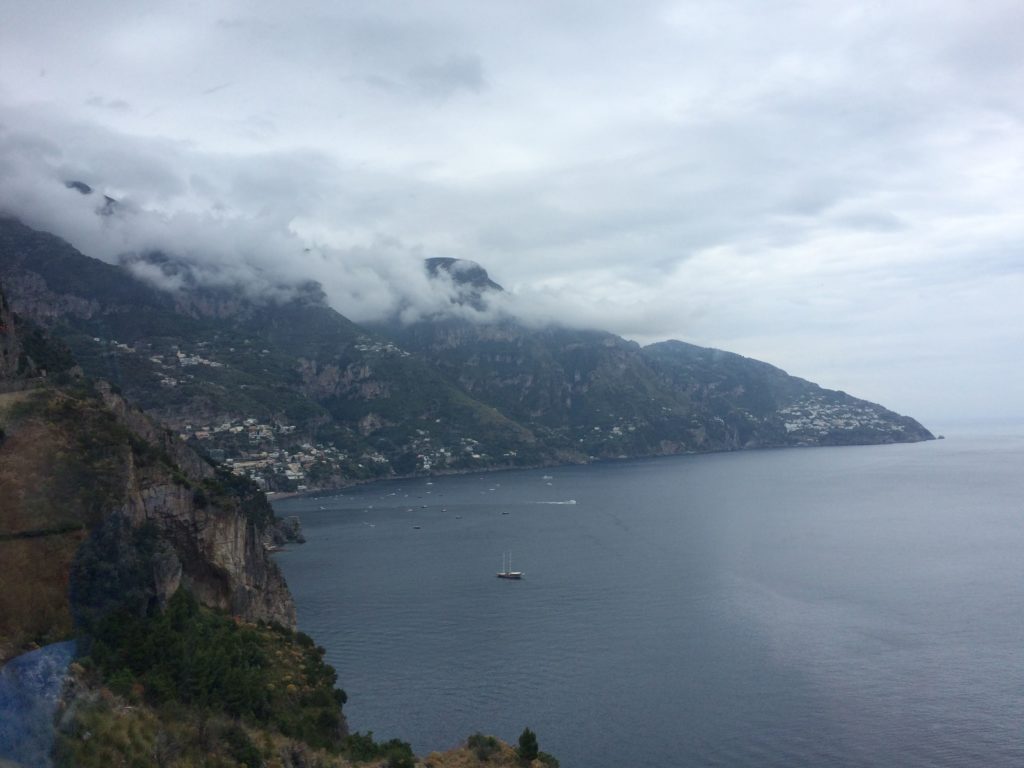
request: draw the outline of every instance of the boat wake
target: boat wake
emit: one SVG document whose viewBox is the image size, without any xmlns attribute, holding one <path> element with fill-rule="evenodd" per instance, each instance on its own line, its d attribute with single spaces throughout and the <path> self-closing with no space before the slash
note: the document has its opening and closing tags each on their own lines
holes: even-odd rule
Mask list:
<svg viewBox="0 0 1024 768">
<path fill-rule="evenodd" d="M 578 503 L 574 498 L 569 500 L 561 501 L 540 501 L 536 502 L 537 504 L 560 505 L 574 505 Z"/>
</svg>

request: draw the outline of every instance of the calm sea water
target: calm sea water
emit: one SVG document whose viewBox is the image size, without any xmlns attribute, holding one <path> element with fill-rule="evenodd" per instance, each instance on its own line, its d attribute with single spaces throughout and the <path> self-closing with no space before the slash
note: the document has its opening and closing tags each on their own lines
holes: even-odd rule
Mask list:
<svg viewBox="0 0 1024 768">
<path fill-rule="evenodd" d="M 1024 431 L 996 436 L 964 436 L 917 445 L 748 452 L 378 484 L 332 496 L 286 500 L 274 505 L 280 514 L 300 514 L 309 543 L 277 555 L 297 601 L 300 626 L 323 645 L 351 699 L 346 708 L 352 728 L 410 740 L 419 754 L 452 747 L 479 729 L 514 741 L 526 725 L 565 768 L 641 766 L 1024 766 Z M 513 583 L 495 578 L 507 550 L 526 579 Z"/>
</svg>

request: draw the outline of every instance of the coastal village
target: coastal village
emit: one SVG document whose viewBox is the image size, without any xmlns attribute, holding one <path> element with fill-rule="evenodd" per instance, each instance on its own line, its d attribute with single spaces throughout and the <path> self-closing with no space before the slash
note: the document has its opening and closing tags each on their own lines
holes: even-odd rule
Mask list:
<svg viewBox="0 0 1024 768">
<path fill-rule="evenodd" d="M 406 446 L 408 466 L 397 467 L 381 452 L 372 448 L 343 449 L 334 444 L 310 440 L 299 425 L 284 423 L 262 416 L 224 414 L 214 423 L 177 423 L 178 436 L 238 475 L 248 477 L 266 492 L 303 491 L 389 476 L 395 472 L 406 473 L 480 468 L 492 465 L 495 458 L 504 463 L 513 463 L 516 457 L 514 449 L 493 457 L 476 438 L 465 436 L 451 438 L 443 445 L 425 429 L 414 430 Z M 116 340 L 93 337 L 93 341 L 109 354 L 144 361 L 163 390 L 173 390 L 207 377 L 203 370 L 231 369 L 232 365 L 215 359 L 216 353 L 208 342 L 199 342 L 192 351 L 177 345 L 161 349 L 152 345 L 134 346 Z M 355 350 L 363 354 L 410 356 L 393 343 L 365 338 L 354 345 Z M 269 350 L 251 349 L 248 354 L 266 356 Z M 240 349 L 228 347 L 226 353 L 241 353 Z M 373 420 L 372 415 L 366 419 L 368 427 Z"/>
<path fill-rule="evenodd" d="M 819 437 L 838 430 L 850 431 L 895 430 L 904 431 L 904 425 L 892 422 L 891 415 L 887 419 L 885 410 L 871 403 L 866 402 L 844 403 L 831 402 L 822 395 L 809 395 L 792 405 L 779 409 L 779 416 L 783 419 L 786 432 L 798 436 Z"/>
<path fill-rule="evenodd" d="M 331 444 L 305 442 L 294 444 L 296 425 L 263 423 L 254 418 L 226 421 L 217 425 L 186 425 L 178 436 L 185 441 L 196 440 L 205 454 L 228 467 L 236 475 L 248 477 L 264 491 L 305 491 L 352 479 L 366 479 L 388 475 L 392 469 L 390 461 L 381 452 L 369 450 L 357 454 L 342 450 Z M 417 430 L 411 446 L 416 462 L 414 472 L 429 472 L 437 469 L 471 467 L 489 461 L 490 455 L 481 452 L 480 443 L 472 438 L 461 438 L 456 446 L 435 446 L 426 430 Z M 504 453 L 506 459 L 514 459 L 515 451 Z"/>
</svg>

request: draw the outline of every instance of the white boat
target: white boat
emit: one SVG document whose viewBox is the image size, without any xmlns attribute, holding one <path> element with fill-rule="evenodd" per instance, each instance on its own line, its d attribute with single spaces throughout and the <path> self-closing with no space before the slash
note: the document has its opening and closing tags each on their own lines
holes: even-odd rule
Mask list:
<svg viewBox="0 0 1024 768">
<path fill-rule="evenodd" d="M 520 580 L 524 575 L 524 573 L 520 571 L 513 571 L 511 568 L 511 550 L 507 554 L 503 552 L 503 570 L 497 573 L 498 578 L 514 580 Z"/>
</svg>

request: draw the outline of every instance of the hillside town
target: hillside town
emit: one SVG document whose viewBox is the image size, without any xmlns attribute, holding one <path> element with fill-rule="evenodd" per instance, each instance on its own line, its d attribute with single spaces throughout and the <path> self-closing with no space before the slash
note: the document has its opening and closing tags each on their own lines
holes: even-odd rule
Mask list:
<svg viewBox="0 0 1024 768">
<path fill-rule="evenodd" d="M 177 435 L 184 441 L 193 441 L 211 459 L 227 466 L 234 474 L 252 479 L 263 491 L 303 491 L 342 485 L 352 481 L 398 474 L 421 473 L 449 469 L 463 469 L 487 466 L 492 458 L 476 439 L 465 437 L 459 438 L 455 446 L 437 445 L 426 430 L 418 429 L 410 445 L 410 459 L 416 459 L 407 466 L 395 467 L 383 453 L 375 450 L 347 451 L 330 444 L 319 442 L 298 442 L 295 425 L 265 423 L 251 418 L 228 420 L 216 425 L 186 425 Z M 516 458 L 516 451 L 505 451 L 501 458 L 510 463 Z"/>
<path fill-rule="evenodd" d="M 862 401 L 850 403 L 830 401 L 823 395 L 806 395 L 795 404 L 779 409 L 779 415 L 783 420 L 787 434 L 805 435 L 818 437 L 839 430 L 848 431 L 871 430 L 904 430 L 903 425 L 893 422 L 878 405 Z"/>
</svg>

